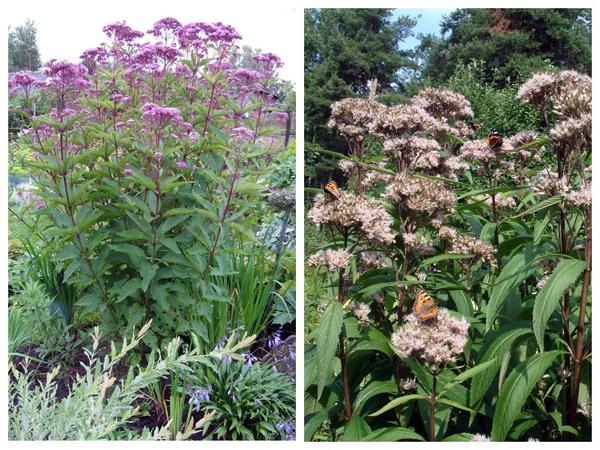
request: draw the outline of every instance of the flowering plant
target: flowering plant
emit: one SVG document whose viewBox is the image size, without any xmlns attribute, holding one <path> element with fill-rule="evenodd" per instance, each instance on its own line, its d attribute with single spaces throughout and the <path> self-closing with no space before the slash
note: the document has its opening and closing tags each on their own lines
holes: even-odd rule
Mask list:
<svg viewBox="0 0 600 450">
<path fill-rule="evenodd" d="M 328 289 L 318 324 L 310 332 L 306 350 L 307 438 L 358 440 L 477 440 L 521 439 L 525 433 L 536 438 L 557 439 L 569 434 L 582 435 L 588 420 L 589 382 L 587 378 L 591 341 L 585 330 L 590 315 L 591 207 L 591 78 L 572 71 L 535 74 L 518 91 L 520 101 L 540 108 L 540 130 L 522 131 L 507 137 L 493 134 L 496 144 L 474 125 L 476 117 L 466 96 L 445 88 L 424 88 L 405 104 L 390 106 L 359 98 L 341 100 L 332 105 L 329 125 L 348 141 L 348 154 L 337 154 L 347 182 L 337 191 L 316 195 L 307 218 L 322 230 L 322 246 L 308 256 L 307 264 Z M 368 156 L 363 149 L 366 138 L 379 140 L 381 151 Z M 536 413 L 546 414 L 546 419 L 524 423 Z"/>
<path fill-rule="evenodd" d="M 108 41 L 81 54 L 81 64 L 52 60 L 43 65 L 44 81 L 20 72 L 10 78 L 10 95 L 25 99 L 23 110 L 32 125 L 20 133 L 19 142 L 34 151 L 34 157 L 22 163 L 37 187 L 36 216 L 49 218 L 49 226 L 41 230 L 65 282 L 76 287 L 80 296 L 75 306 L 78 317 L 97 317 L 105 329 L 117 334 L 153 318 L 155 325 L 143 340 L 155 348 L 158 339 L 193 333 L 201 337 L 208 349 L 230 330 L 243 327 L 251 334 L 260 334 L 271 319 L 275 291 L 281 287 L 276 278 L 286 277 L 286 269 L 271 256 L 263 258 L 273 279 L 263 282 L 269 289 L 260 319 L 246 324 L 230 288 L 235 265 L 258 245 L 256 233 L 261 224 L 261 214 L 271 208 L 264 197 L 270 186 L 264 175 L 283 146 L 278 138 L 285 123 L 270 116 L 280 114 L 282 85 L 275 72 L 283 63 L 273 54 L 255 54 L 252 69 L 242 67 L 237 43 L 241 36 L 230 25 L 197 22 L 185 25 L 170 17 L 157 21 L 146 34 L 120 21 L 103 27 Z M 33 92 L 46 98 L 51 108 L 47 115 L 35 115 L 26 107 Z"/>
</svg>

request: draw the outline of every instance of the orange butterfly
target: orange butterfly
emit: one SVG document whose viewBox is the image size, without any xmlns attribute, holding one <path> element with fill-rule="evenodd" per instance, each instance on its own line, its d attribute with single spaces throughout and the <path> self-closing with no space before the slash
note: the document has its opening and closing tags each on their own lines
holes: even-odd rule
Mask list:
<svg viewBox="0 0 600 450">
<path fill-rule="evenodd" d="M 439 309 L 432 299 L 429 294 L 426 293 L 419 289 L 417 296 L 414 306 L 414 312 L 421 321 L 425 321 L 436 318 L 439 312 Z"/>
<path fill-rule="evenodd" d="M 497 150 L 501 148 L 503 143 L 503 139 L 500 133 L 494 128 L 495 129 L 492 129 L 487 139 L 486 138 L 486 143 L 490 149 L 495 150 Z"/>
<path fill-rule="evenodd" d="M 341 191 L 335 181 L 331 180 L 326 184 L 324 188 L 323 188 L 326 193 L 330 195 L 336 199 L 339 199 L 341 195 Z"/>
</svg>

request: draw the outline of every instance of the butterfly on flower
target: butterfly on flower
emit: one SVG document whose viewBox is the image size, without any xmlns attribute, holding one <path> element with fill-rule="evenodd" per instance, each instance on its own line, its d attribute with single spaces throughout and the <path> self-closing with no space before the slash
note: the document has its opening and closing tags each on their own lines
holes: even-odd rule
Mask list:
<svg viewBox="0 0 600 450">
<path fill-rule="evenodd" d="M 341 195 L 341 191 L 335 181 L 331 180 L 325 185 L 323 189 L 325 193 L 329 195 L 335 199 L 339 199 Z"/>
<path fill-rule="evenodd" d="M 486 143 L 491 150 L 498 150 L 502 147 L 503 141 L 502 135 L 494 128 L 495 129 L 492 129 L 486 140 Z"/>
<path fill-rule="evenodd" d="M 414 304 L 413 310 L 416 316 L 422 321 L 426 321 L 437 318 L 439 312 L 439 308 L 430 296 L 430 295 L 419 289 L 416 300 Z"/>
</svg>

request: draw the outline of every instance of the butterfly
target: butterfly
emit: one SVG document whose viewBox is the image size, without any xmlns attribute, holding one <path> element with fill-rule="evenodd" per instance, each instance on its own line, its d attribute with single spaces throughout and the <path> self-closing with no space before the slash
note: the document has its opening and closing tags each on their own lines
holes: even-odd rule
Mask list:
<svg viewBox="0 0 600 450">
<path fill-rule="evenodd" d="M 330 195 L 331 196 L 336 199 L 339 199 L 341 195 L 341 191 L 335 181 L 331 180 L 325 185 L 323 189 L 325 193 Z"/>
<path fill-rule="evenodd" d="M 500 133 L 494 128 L 495 129 L 492 129 L 486 140 L 486 143 L 490 149 L 495 150 L 497 150 L 501 148 L 503 143 L 503 139 Z"/>
<path fill-rule="evenodd" d="M 430 296 L 430 295 L 419 289 L 417 296 L 414 306 L 414 312 L 421 321 L 425 321 L 436 318 L 439 312 L 439 309 Z"/>
</svg>

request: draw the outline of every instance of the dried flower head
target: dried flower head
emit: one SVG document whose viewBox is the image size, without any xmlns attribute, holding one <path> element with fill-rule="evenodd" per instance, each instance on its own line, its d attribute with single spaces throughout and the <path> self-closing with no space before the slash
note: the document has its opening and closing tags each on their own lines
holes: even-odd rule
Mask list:
<svg viewBox="0 0 600 450">
<path fill-rule="evenodd" d="M 591 207 L 592 203 L 592 196 L 591 187 L 582 185 L 578 189 L 571 192 L 567 195 L 568 202 L 575 206 L 582 207 Z"/>
<path fill-rule="evenodd" d="M 541 196 L 548 196 L 565 195 L 569 190 L 568 182 L 565 177 L 559 177 L 557 173 L 548 170 L 544 170 L 532 178 L 529 183 L 530 187 L 534 194 Z"/>
<path fill-rule="evenodd" d="M 287 189 L 272 189 L 268 195 L 267 199 L 275 208 L 283 210 L 288 210 L 294 208 L 295 204 L 295 188 L 289 188 Z"/>
<path fill-rule="evenodd" d="M 348 304 L 348 310 L 358 318 L 359 324 L 363 326 L 368 325 L 369 321 L 369 315 L 371 312 L 370 306 L 364 303 L 360 302 L 353 301 Z"/>
<path fill-rule="evenodd" d="M 331 115 L 327 126 L 337 129 L 339 133 L 348 138 L 354 138 L 362 140 L 362 138 L 373 125 L 379 113 L 385 109 L 385 106 L 371 100 L 356 98 L 348 98 L 335 102 L 331 107 Z"/>
<path fill-rule="evenodd" d="M 309 257 L 307 262 L 309 266 L 316 266 L 323 265 L 331 269 L 344 269 L 350 260 L 351 255 L 346 249 L 339 249 L 335 250 L 330 249 L 326 250 L 320 250 Z"/>
<path fill-rule="evenodd" d="M 308 213 L 308 217 L 317 225 L 332 225 L 349 230 L 358 231 L 369 240 L 380 243 L 389 244 L 394 241 L 394 234 L 391 228 L 392 218 L 380 203 L 373 199 L 363 195 L 359 195 L 348 192 L 342 192 L 339 198 L 331 202 L 322 194 L 317 194 L 313 206 Z"/>
<path fill-rule="evenodd" d="M 495 249 L 493 245 L 487 242 L 471 236 L 459 235 L 453 239 L 451 248 L 450 248 L 449 253 L 460 254 L 468 254 L 473 255 L 472 261 L 481 261 L 485 263 L 491 264 L 495 263 Z"/>
<path fill-rule="evenodd" d="M 441 181 L 429 179 L 405 176 L 397 176 L 387 186 L 382 196 L 386 199 L 394 202 L 414 211 L 426 212 L 433 215 L 437 211 L 453 212 L 456 202 L 456 195 Z"/>
</svg>

